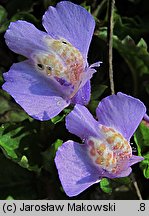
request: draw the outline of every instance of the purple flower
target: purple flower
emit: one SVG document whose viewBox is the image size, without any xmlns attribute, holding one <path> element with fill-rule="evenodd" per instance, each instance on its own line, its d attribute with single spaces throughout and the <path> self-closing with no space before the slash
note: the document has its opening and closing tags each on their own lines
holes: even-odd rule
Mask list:
<svg viewBox="0 0 149 216">
<path fill-rule="evenodd" d="M 66 118 L 66 126 L 70 133 L 74 134 L 81 138 L 84 144 L 80 144 L 70 140 L 64 143 L 58 150 L 56 154 L 55 161 L 63 188 L 69 197 L 77 195 L 92 185 L 100 181 L 102 177 L 112 178 L 116 178 L 128 176 L 132 170 L 130 166 L 144 159 L 143 158 L 132 154 L 132 149 L 129 142 L 131 137 L 134 133 L 142 119 L 146 111 L 144 104 L 139 100 L 119 92 L 117 95 L 112 95 L 107 97 L 100 102 L 96 110 L 98 121 L 96 121 L 86 107 L 78 104 L 74 107 L 74 109 Z"/>
<path fill-rule="evenodd" d="M 87 56 L 95 25 L 95 22 L 92 16 L 82 7 L 66 1 L 62 2 L 58 3 L 56 7 L 49 7 L 43 17 L 43 25 L 47 32 L 47 33 L 39 30 L 32 24 L 21 20 L 11 23 L 5 35 L 6 43 L 11 50 L 28 58 L 26 60 L 19 63 L 13 64 L 9 71 L 3 75 L 6 82 L 3 84 L 3 89 L 7 91 L 26 112 L 34 118 L 41 120 L 47 120 L 55 116 L 71 103 L 87 104 L 90 99 L 90 79 L 95 71 L 94 67 L 100 66 L 100 61 L 88 67 Z"/>
<path fill-rule="evenodd" d="M 149 116 L 146 114 L 145 114 L 143 119 L 148 123 L 149 123 Z"/>
</svg>

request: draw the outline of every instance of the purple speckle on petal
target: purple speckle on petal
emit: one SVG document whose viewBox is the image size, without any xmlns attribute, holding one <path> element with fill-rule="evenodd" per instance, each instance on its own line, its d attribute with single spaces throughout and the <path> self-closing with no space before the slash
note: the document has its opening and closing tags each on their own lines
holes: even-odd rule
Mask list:
<svg viewBox="0 0 149 216">
<path fill-rule="evenodd" d="M 56 81 L 60 83 L 61 85 L 66 86 L 71 86 L 72 84 L 67 82 L 65 79 L 61 78 L 54 76 L 56 77 L 54 77 Z"/>
</svg>

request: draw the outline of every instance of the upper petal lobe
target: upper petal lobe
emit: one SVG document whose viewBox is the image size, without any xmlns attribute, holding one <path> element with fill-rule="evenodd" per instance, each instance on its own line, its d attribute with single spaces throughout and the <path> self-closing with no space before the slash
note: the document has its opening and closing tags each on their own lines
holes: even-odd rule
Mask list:
<svg viewBox="0 0 149 216">
<path fill-rule="evenodd" d="M 43 32 L 39 30 L 32 24 L 28 22 L 19 20 L 15 22 L 11 22 L 11 23 L 8 29 L 5 34 L 5 37 L 6 43 L 11 50 L 17 53 L 27 57 L 29 58 L 32 52 L 36 51 L 37 50 L 43 51 L 47 50 L 46 44 L 44 42 L 44 37 L 48 36 L 47 33 Z"/>
<path fill-rule="evenodd" d="M 140 100 L 127 95 L 119 92 L 117 95 L 112 95 L 103 99 L 99 104 L 96 110 L 97 115 L 99 123 L 109 127 L 111 127 L 115 129 L 121 133 L 127 140 L 129 140 L 137 128 L 141 121 L 146 111 L 146 109 L 144 105 Z"/>
<path fill-rule="evenodd" d="M 67 1 L 62 1 L 56 5 L 56 8 L 50 6 L 46 13 L 44 14 L 43 19 L 43 25 L 48 33 L 52 36 L 54 37 L 63 38 L 67 40 L 81 52 L 85 59 L 86 61 L 89 47 L 92 37 L 95 25 L 95 22 L 93 18 L 90 13 L 87 12 L 83 7 L 79 6 Z"/>
<path fill-rule="evenodd" d="M 82 139 L 82 140 L 87 139 L 91 136 L 96 137 L 100 137 L 100 134 L 98 128 L 99 124 L 98 123 L 93 117 L 86 107 L 85 107 L 81 105 L 77 104 L 76 106 L 75 104 L 74 110 L 67 115 L 66 120 L 66 126 L 70 133 L 74 134 Z"/>
</svg>

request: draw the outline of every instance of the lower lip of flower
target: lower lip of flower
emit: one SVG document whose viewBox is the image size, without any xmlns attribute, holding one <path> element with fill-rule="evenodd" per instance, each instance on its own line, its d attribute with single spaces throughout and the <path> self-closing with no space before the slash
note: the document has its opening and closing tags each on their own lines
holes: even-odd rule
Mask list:
<svg viewBox="0 0 149 216">
<path fill-rule="evenodd" d="M 91 137 L 87 140 L 88 148 L 88 152 L 89 156 L 95 165 L 107 171 L 112 174 L 117 174 L 126 169 L 126 167 L 128 163 L 129 158 L 131 158 L 132 154 L 132 150 L 130 145 L 128 141 L 118 132 L 112 128 L 100 125 L 100 133 L 102 133 L 102 139 Z"/>
</svg>

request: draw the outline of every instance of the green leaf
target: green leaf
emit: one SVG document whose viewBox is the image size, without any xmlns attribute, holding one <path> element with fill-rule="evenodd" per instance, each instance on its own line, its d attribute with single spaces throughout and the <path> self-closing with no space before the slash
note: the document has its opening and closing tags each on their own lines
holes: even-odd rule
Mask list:
<svg viewBox="0 0 149 216">
<path fill-rule="evenodd" d="M 2 33 L 6 31 L 8 27 L 10 22 L 8 21 L 7 21 L 1 25 L 0 28 L 0 33 Z"/>
<path fill-rule="evenodd" d="M 9 102 L 6 98 L 0 95 L 0 115 L 4 114 L 6 112 L 10 109 Z"/>
<path fill-rule="evenodd" d="M 91 13 L 91 6 L 86 4 L 86 2 L 84 2 L 80 5 L 83 7 L 90 13 Z"/>
<path fill-rule="evenodd" d="M 5 132 L 6 128 L 7 130 L 9 126 L 7 123 L 6 125 L 2 125 L 0 128 L 0 146 L 4 152 L 6 156 L 14 160 L 17 160 L 18 159 L 18 155 L 17 155 L 16 151 L 19 146 L 20 141 L 23 137 L 26 134 L 23 134 L 19 136 L 16 135 L 20 132 L 21 132 L 22 128 L 23 127 L 20 127 L 13 129 L 13 126 L 11 126 L 11 130 L 7 132 Z"/>
<path fill-rule="evenodd" d="M 142 162 L 141 160 L 140 167 L 143 171 L 143 173 L 146 179 L 147 178 L 148 180 L 149 176 L 149 152 L 147 152 L 147 153 L 143 155 L 144 159 Z"/>
<path fill-rule="evenodd" d="M 148 153 L 149 145 L 149 128 L 145 121 L 143 120 L 141 124 L 139 126 L 137 130 L 134 135 L 134 139 L 136 143 L 138 152 L 138 156 L 139 155 L 144 157 L 144 160 L 140 162 L 140 167 L 142 170 L 145 177 L 145 178 L 149 178 L 149 151 Z"/>
<path fill-rule="evenodd" d="M 61 115 L 63 116 L 59 115 L 58 115 L 51 119 L 52 123 L 56 124 L 64 120 L 64 119 L 66 115 L 66 114 Z"/>
<path fill-rule="evenodd" d="M 55 124 L 56 124 L 63 121 L 67 114 L 70 114 L 68 113 L 72 110 L 68 108 L 65 108 L 62 112 L 62 113 L 58 115 L 51 119 L 51 122 Z"/>
<path fill-rule="evenodd" d="M 7 19 L 7 12 L 5 8 L 0 5 L 0 27 Z"/>
<path fill-rule="evenodd" d="M 21 159 L 18 163 L 20 165 L 25 168 L 29 168 L 28 160 L 26 156 L 24 154 Z"/>
<path fill-rule="evenodd" d="M 124 177 L 120 178 L 117 178 L 113 179 L 113 181 L 118 183 L 121 184 L 127 185 L 131 184 L 131 181 L 129 177 Z"/>
<path fill-rule="evenodd" d="M 100 100 L 99 99 L 100 97 L 108 87 L 108 86 L 100 84 L 98 85 L 93 86 L 92 90 L 91 99 L 88 105 L 89 110 L 93 113 L 91 114 L 95 114 L 95 112 Z"/>
<path fill-rule="evenodd" d="M 32 122 L 26 121 L 25 121 L 18 124 L 3 124 L 0 128 L 0 147 L 3 151 L 6 157 L 17 163 L 21 166 L 31 171 L 35 171 L 35 172 L 39 173 L 41 169 L 41 156 L 40 151 L 41 151 L 38 141 L 39 143 L 39 137 L 37 132 Z"/>
<path fill-rule="evenodd" d="M 110 185 L 110 181 L 106 178 L 103 178 L 100 182 L 100 188 L 101 188 L 103 192 L 107 193 L 111 193 L 112 191 L 112 189 Z"/>
<path fill-rule="evenodd" d="M 137 45 L 134 41 L 130 36 L 126 36 L 123 40 L 121 40 L 117 37 L 119 36 L 113 35 L 113 46 L 120 54 L 124 59 L 132 72 L 133 76 L 139 75 L 140 76 L 144 75 L 145 74 L 149 74 L 149 54 L 147 50 L 146 42 L 142 39 L 141 38 Z M 107 40 L 107 28 L 102 28 L 97 34 L 99 38 L 105 41 Z"/>
<path fill-rule="evenodd" d="M 92 88 L 91 100 L 95 100 L 99 98 L 104 92 L 108 87 L 108 86 L 100 84 L 95 86 Z"/>
<path fill-rule="evenodd" d="M 147 44 L 143 38 L 141 38 L 137 45 L 137 46 L 141 48 L 141 47 L 147 51 L 147 47 L 148 49 Z"/>
<path fill-rule="evenodd" d="M 50 149 L 48 149 L 44 152 L 41 154 L 46 158 L 44 159 L 48 160 L 48 164 L 50 160 L 51 162 L 54 158 L 56 154 L 56 152 L 61 145 L 62 145 L 63 141 L 59 139 L 58 139 L 48 148 Z"/>
<path fill-rule="evenodd" d="M 24 111 L 24 110 L 19 107 L 16 103 L 11 102 L 11 99 L 10 95 L 8 95 L 5 91 L 1 90 L 0 91 L 0 123 L 13 122 L 20 122 L 26 119 L 31 119 Z"/>
<path fill-rule="evenodd" d="M 58 138 L 54 144 L 53 145 L 54 150 L 55 154 L 56 152 L 61 145 L 62 145 L 63 141 L 59 139 Z M 55 158 L 55 155 L 54 156 Z"/>
<path fill-rule="evenodd" d="M 19 20 L 25 20 L 34 24 L 37 24 L 39 22 L 34 15 L 31 14 L 27 12 L 19 12 L 15 14 L 15 16 L 14 14 L 10 20 L 10 22 L 13 22 Z"/>
<path fill-rule="evenodd" d="M 24 168 L 28 169 L 30 171 L 40 172 L 41 169 L 37 166 L 39 165 L 35 165 L 31 166 L 29 163 L 28 159 L 24 154 L 21 159 L 18 163 L 18 164 Z"/>
<path fill-rule="evenodd" d="M 9 21 L 7 19 L 7 12 L 5 8 L 0 5 L 0 33 L 4 32 L 7 28 L 9 24 Z"/>
<path fill-rule="evenodd" d="M 5 198 L 7 199 L 5 200 L 13 200 L 15 199 L 11 196 L 9 196 Z"/>
<path fill-rule="evenodd" d="M 138 16 L 134 17 L 124 17 L 120 15 L 119 15 L 117 10 L 114 10 L 114 34 L 116 35 L 121 39 L 129 35 L 136 40 L 138 40 L 143 35 L 148 32 L 149 32 L 149 28 L 148 23 L 149 20 L 147 16 L 145 17 L 146 16 L 139 18 Z"/>
<path fill-rule="evenodd" d="M 142 121 L 135 133 L 134 135 L 134 139 L 136 143 L 138 152 L 138 155 L 141 155 L 146 146 L 149 146 L 149 127 L 145 125 L 145 121 Z"/>
<path fill-rule="evenodd" d="M 63 141 L 59 139 L 57 139 L 45 152 L 41 153 L 43 158 L 43 165 L 44 169 L 45 169 L 49 172 L 51 172 L 51 167 L 53 164 L 56 153 L 56 152 L 61 145 L 62 145 Z"/>
<path fill-rule="evenodd" d="M 92 114 L 96 114 L 96 109 L 99 103 L 99 100 L 91 100 L 87 107 L 88 107 Z"/>
</svg>

